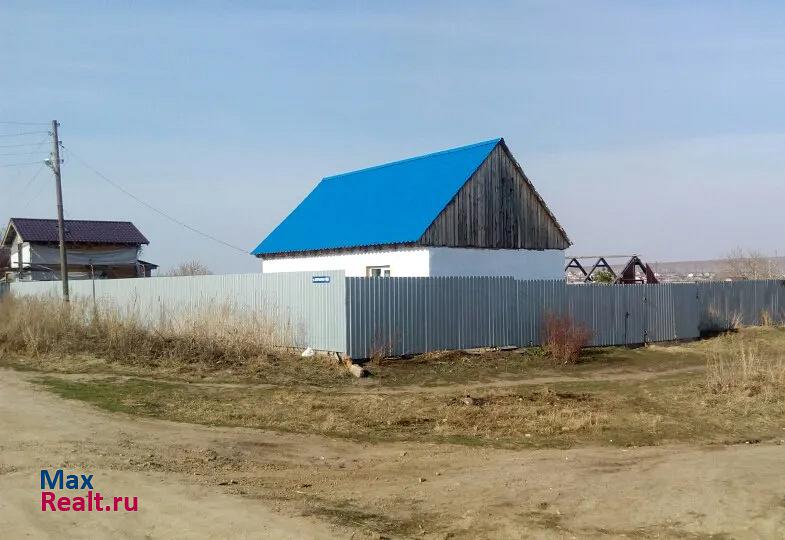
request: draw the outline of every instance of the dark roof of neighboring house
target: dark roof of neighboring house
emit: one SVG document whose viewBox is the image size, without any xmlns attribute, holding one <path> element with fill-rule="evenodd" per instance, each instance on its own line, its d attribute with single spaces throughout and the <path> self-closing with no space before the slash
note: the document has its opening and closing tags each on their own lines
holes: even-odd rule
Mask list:
<svg viewBox="0 0 785 540">
<path fill-rule="evenodd" d="M 360 246 L 411 243 L 418 240 L 429 226 L 494 149 L 503 140 L 498 138 L 487 141 L 334 176 L 324 178 L 299 206 L 251 252 L 257 256 L 268 254 Z"/>
<path fill-rule="evenodd" d="M 136 227 L 133 223 L 121 221 L 65 220 L 65 242 L 80 243 L 121 244 L 149 244 L 148 240 Z M 8 238 L 12 228 L 26 242 L 59 242 L 57 220 L 50 219 L 11 218 L 3 242 Z"/>
</svg>

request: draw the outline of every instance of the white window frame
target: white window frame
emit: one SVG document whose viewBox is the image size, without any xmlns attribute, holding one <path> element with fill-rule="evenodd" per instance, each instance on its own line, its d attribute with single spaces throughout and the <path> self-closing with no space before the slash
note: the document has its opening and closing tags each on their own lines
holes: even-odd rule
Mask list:
<svg viewBox="0 0 785 540">
<path fill-rule="evenodd" d="M 378 266 L 366 266 L 366 277 L 391 277 L 391 271 L 389 265 L 382 265 Z"/>
</svg>

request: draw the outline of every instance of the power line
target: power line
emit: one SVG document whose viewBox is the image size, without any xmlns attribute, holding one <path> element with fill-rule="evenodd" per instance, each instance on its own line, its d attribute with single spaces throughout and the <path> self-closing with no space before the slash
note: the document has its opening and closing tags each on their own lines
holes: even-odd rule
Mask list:
<svg viewBox="0 0 785 540">
<path fill-rule="evenodd" d="M 26 212 L 30 204 L 35 198 L 37 194 L 36 190 L 34 188 L 28 197 L 21 203 L 20 208 L 21 212 Z M 35 181 L 43 169 L 43 165 L 36 173 L 20 195 L 24 194 L 24 191 L 30 187 L 35 185 Z"/>
<path fill-rule="evenodd" d="M 45 164 L 41 162 L 41 165 L 36 171 L 32 177 L 27 181 L 23 188 L 20 192 L 16 197 L 20 197 L 24 195 L 29 187 L 34 183 L 36 179 L 44 168 Z"/>
<path fill-rule="evenodd" d="M 48 123 L 46 122 L 29 122 L 9 121 L 0 121 L 0 124 L 11 125 L 18 125 L 22 126 L 27 125 L 31 126 L 40 125 L 48 125 Z"/>
<path fill-rule="evenodd" d="M 14 144 L 4 145 L 0 145 L 0 148 L 14 148 L 18 147 L 37 146 L 41 146 L 47 141 L 48 137 L 44 138 L 41 142 L 37 143 L 24 143 Z"/>
<path fill-rule="evenodd" d="M 41 150 L 35 150 L 37 151 L 25 152 L 18 152 L 4 153 L 0 153 L 0 156 L 10 156 L 31 155 L 36 155 L 40 154 Z"/>
<path fill-rule="evenodd" d="M 0 164 L 0 167 L 8 167 L 23 166 L 28 165 L 39 164 L 43 162 L 43 160 L 39 161 L 37 161 L 20 163 L 4 164 Z"/>
<path fill-rule="evenodd" d="M 47 141 L 48 137 L 46 137 L 38 143 L 30 143 L 29 146 L 36 146 L 35 150 L 28 152 L 0 153 L 0 156 L 34 155 L 38 155 L 42 152 L 41 148 Z"/>
<path fill-rule="evenodd" d="M 0 137 L 12 137 L 29 135 L 40 134 L 47 134 L 50 132 L 46 131 L 32 131 L 30 132 L 25 132 L 6 134 L 0 134 Z"/>
<path fill-rule="evenodd" d="M 61 145 L 68 153 L 70 157 L 74 158 L 78 161 L 85 167 L 96 175 L 127 196 L 156 213 L 194 233 L 242 253 L 247 254 L 247 250 L 240 248 L 193 227 L 173 217 L 136 196 L 91 166 L 69 148 Z"/>
</svg>

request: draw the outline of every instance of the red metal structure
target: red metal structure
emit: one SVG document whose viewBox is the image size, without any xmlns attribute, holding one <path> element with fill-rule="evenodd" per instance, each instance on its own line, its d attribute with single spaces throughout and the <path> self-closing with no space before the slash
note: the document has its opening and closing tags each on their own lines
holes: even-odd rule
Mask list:
<svg viewBox="0 0 785 540">
<path fill-rule="evenodd" d="M 637 255 L 623 256 L 575 257 L 571 258 L 565 268 L 565 272 L 574 269 L 583 274 L 585 283 L 595 282 L 594 273 L 599 270 L 610 273 L 614 280 L 613 283 L 618 284 L 629 284 L 642 283 L 657 284 L 659 281 L 651 267 L 646 263 L 644 263 Z M 607 259 L 612 258 L 625 258 L 629 256 L 629 259 L 619 274 L 615 272 L 612 266 L 608 263 Z M 596 259 L 588 273 L 579 259 Z M 639 277 L 637 270 L 642 271 Z"/>
</svg>

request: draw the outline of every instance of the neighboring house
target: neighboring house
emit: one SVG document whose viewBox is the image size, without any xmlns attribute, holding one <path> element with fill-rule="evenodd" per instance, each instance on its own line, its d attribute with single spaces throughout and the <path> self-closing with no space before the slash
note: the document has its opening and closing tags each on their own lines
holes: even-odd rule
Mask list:
<svg viewBox="0 0 785 540">
<path fill-rule="evenodd" d="M 252 253 L 261 259 L 263 273 L 301 271 L 344 270 L 347 276 L 511 276 L 521 279 L 564 279 L 564 250 L 571 245 L 569 238 L 513 157 L 503 139 L 489 141 L 325 178 L 315 188 L 286 219 L 271 232 Z"/>
<path fill-rule="evenodd" d="M 157 266 L 137 259 L 142 247 L 150 242 L 131 222 L 72 220 L 65 220 L 64 225 L 69 279 L 109 279 L 139 277 L 149 277 L 151 271 Z M 9 269 L 15 279 L 23 281 L 60 280 L 60 262 L 58 228 L 57 221 L 52 219 L 11 218 L 0 244 L 10 252 Z"/>
</svg>

